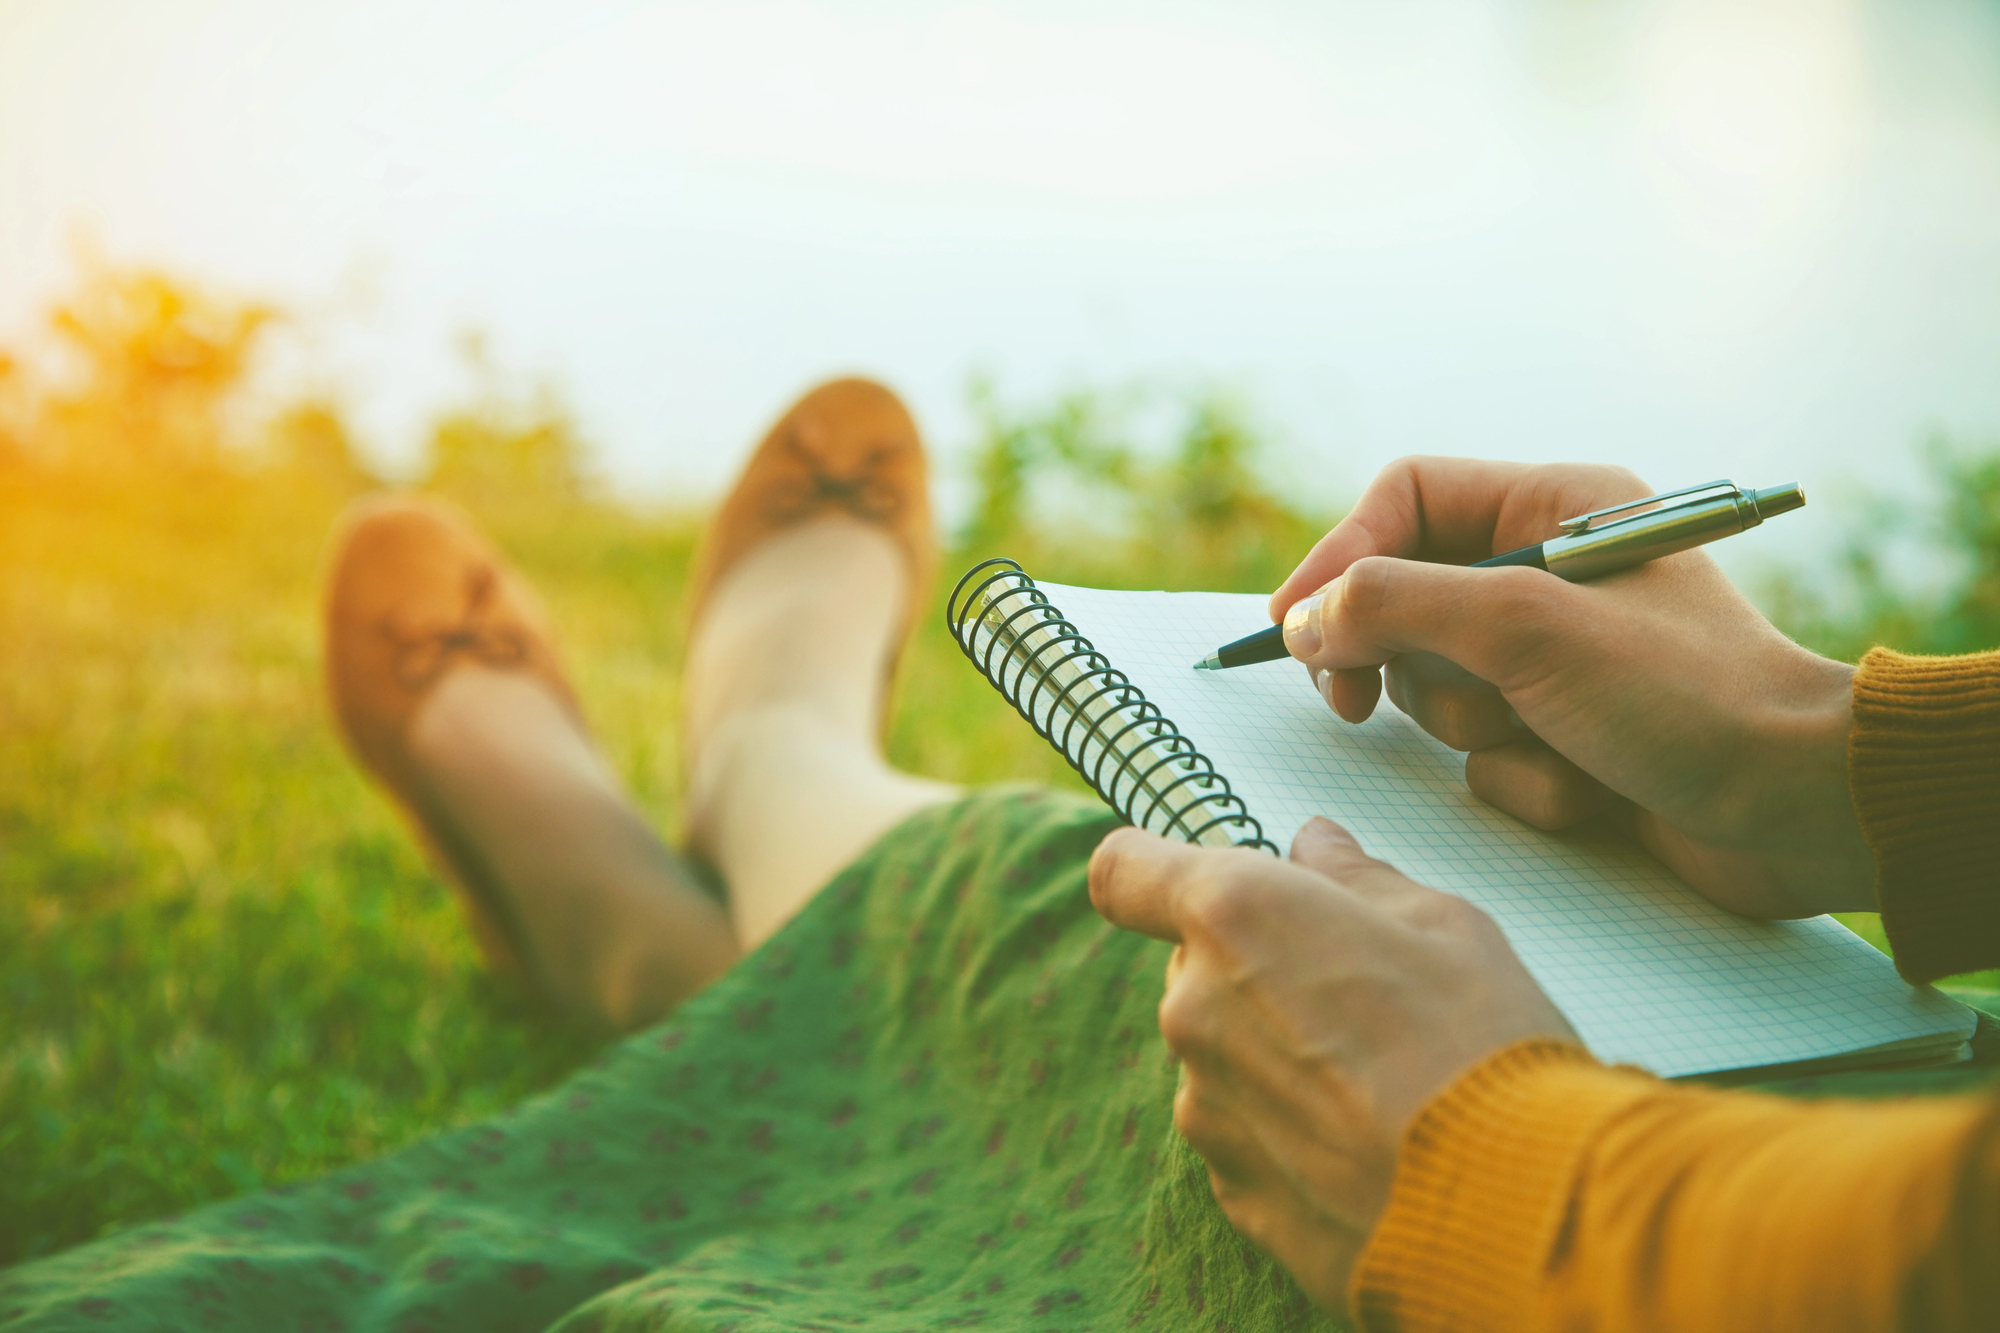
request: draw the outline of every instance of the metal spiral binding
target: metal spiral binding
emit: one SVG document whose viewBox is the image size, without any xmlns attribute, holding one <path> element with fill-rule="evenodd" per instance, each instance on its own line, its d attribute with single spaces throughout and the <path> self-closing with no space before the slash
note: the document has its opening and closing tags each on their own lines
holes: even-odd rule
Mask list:
<svg viewBox="0 0 2000 1333">
<path fill-rule="evenodd" d="M 959 579 L 946 606 L 947 625 L 962 651 L 1016 709 L 1127 822 L 1163 835 L 1178 834 L 1193 843 L 1254 847 L 1279 854 L 1238 794 L 1182 731 L 1067 620 L 1017 562 L 1003 557 L 980 562 Z"/>
</svg>

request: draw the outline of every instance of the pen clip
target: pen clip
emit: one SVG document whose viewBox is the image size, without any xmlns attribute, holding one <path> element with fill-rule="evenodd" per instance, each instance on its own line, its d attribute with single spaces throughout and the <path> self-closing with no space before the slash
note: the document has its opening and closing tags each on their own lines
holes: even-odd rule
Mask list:
<svg viewBox="0 0 2000 1333">
<path fill-rule="evenodd" d="M 1616 506 L 1561 520 L 1559 526 L 1564 536 L 1578 536 L 1593 529 L 1599 519 L 1660 502 L 1723 491 L 1740 500 L 1744 494 L 1743 490 L 1731 480 L 1722 479 L 1675 491 L 1655 495 Z M 1699 502 L 1683 499 L 1683 504 L 1671 507 L 1678 508 Z"/>
</svg>

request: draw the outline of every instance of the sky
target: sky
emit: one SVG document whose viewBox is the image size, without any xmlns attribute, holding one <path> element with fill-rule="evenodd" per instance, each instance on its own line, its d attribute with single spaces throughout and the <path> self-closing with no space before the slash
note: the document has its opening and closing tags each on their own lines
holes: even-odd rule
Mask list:
<svg viewBox="0 0 2000 1333">
<path fill-rule="evenodd" d="M 618 486 L 646 499 L 696 500 L 719 493 L 769 419 L 817 377 L 870 372 L 904 392 L 947 461 L 972 437 L 965 386 L 978 373 L 1024 404 L 1081 384 L 1235 393 L 1274 434 L 1284 475 L 1320 502 L 1351 498 L 1381 464 L 1408 452 L 1624 463 L 1664 489 L 1729 475 L 1751 486 L 1795 479 L 1834 500 L 1914 486 L 1914 441 L 1931 429 L 2000 441 L 2000 7 L 1980 0 L 1707 0 L 1620 4 L 1565 0 L 944 2 L 385 0 L 0 0 L 0 346 L 30 343 L 49 303 L 75 280 L 78 246 L 283 302 L 297 313 L 291 351 L 269 373 L 339 393 L 385 466 L 409 467 L 432 415 L 467 388 L 457 337 L 482 328 L 501 364 L 561 384 Z M 1790 530 L 1799 550 L 1834 539 L 1840 506 L 1818 503 Z"/>
</svg>

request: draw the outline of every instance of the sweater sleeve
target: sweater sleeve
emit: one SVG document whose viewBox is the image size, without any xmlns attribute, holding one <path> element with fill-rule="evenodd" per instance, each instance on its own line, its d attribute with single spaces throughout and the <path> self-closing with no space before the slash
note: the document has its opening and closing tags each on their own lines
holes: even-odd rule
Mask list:
<svg viewBox="0 0 2000 1333">
<path fill-rule="evenodd" d="M 1915 657 L 1877 648 L 1864 658 L 1854 684 L 1854 723 L 1849 742 L 1849 780 L 1857 814 L 1877 860 L 1877 895 L 1899 968 L 1910 980 L 1925 981 L 1958 972 L 2000 966 L 2000 652 L 1951 657 Z"/>
<path fill-rule="evenodd" d="M 1441 1333 L 1445 1330 L 1594 1330 L 1598 1333 L 1650 1333 L 1689 1329 L 1775 1333 L 1900 1329 L 1953 1333 L 2000 1326 L 2000 1101 L 1970 1097 L 1887 1102 L 1801 1101 L 1670 1085 L 1633 1071 L 1604 1068 L 1578 1047 L 1538 1039 L 1503 1050 L 1462 1076 L 1427 1106 L 1408 1131 L 1387 1210 L 1356 1267 L 1350 1303 L 1368 1333 Z"/>
</svg>

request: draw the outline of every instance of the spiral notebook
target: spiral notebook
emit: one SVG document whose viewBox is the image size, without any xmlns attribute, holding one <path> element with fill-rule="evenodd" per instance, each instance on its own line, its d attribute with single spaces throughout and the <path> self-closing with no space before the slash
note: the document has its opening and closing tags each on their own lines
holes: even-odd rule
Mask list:
<svg viewBox="0 0 2000 1333">
<path fill-rule="evenodd" d="M 1267 621 L 1261 595 L 1108 591 L 1037 583 L 1012 561 L 987 561 L 960 579 L 946 614 L 963 652 L 1108 803 L 1132 824 L 1207 845 L 1249 845 L 1278 855 L 1302 822 L 1321 813 L 1347 826 L 1367 850 L 1423 882 L 1470 899 L 1496 918 L 1525 964 L 1600 1058 L 1642 1065 L 1667 1077 L 1755 1070 L 1762 1076 L 1960 1059 L 1977 1020 L 1974 1012 L 1929 988 L 1905 984 L 1886 957 L 1829 917 L 1783 923 L 1749 921 L 1708 903 L 1642 850 L 1615 836 L 1541 832 L 1476 800 L 1464 787 L 1464 757 L 1431 738 L 1385 699 L 1370 722 L 1354 727 L 1333 716 L 1291 660 L 1213 673 L 1191 667 L 1211 649 Z"/>
</svg>

